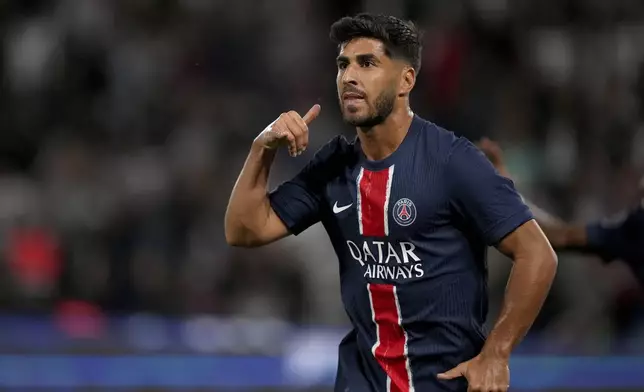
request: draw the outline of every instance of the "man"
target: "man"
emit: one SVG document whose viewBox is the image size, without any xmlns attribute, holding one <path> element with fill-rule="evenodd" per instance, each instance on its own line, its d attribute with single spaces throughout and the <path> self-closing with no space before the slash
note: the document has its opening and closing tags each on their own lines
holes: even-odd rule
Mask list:
<svg viewBox="0 0 644 392">
<path fill-rule="evenodd" d="M 508 359 L 513 348 L 529 330 L 546 296 L 556 271 L 556 255 L 509 180 L 498 175 L 482 153 L 471 143 L 414 115 L 408 103 L 420 66 L 421 42 L 415 25 L 390 16 L 362 14 L 341 19 L 331 26 L 330 37 L 339 47 L 336 82 L 343 120 L 357 129 L 357 138 L 352 142 L 337 136 L 319 150 L 314 158 L 296 177 L 268 193 L 267 182 L 276 147 L 284 145 L 294 157 L 308 146 L 308 127 L 321 111 L 316 104 L 303 117 L 292 111 L 281 115 L 257 137 L 232 192 L 226 216 L 226 235 L 229 245 L 250 247 L 264 245 L 291 234 L 296 235 L 319 221 L 324 225 L 340 262 L 342 300 L 354 328 L 341 342 L 335 391 L 467 391 L 496 391 L 507 390 L 509 382 Z M 492 244 L 515 260 L 501 316 L 485 341 L 484 326 L 487 308 L 485 247 Z"/>
<path fill-rule="evenodd" d="M 535 206 L 531 206 L 531 210 L 554 248 L 558 251 L 577 251 L 598 256 L 606 263 L 618 260 L 625 262 L 633 272 L 640 283 L 644 288 L 644 197 L 636 207 L 622 212 L 611 218 L 585 224 L 569 224 L 551 215 Z M 497 143 L 484 138 L 479 144 L 480 149 L 484 152 L 502 176 L 510 178 L 510 174 L 505 165 L 501 148 Z"/>
</svg>

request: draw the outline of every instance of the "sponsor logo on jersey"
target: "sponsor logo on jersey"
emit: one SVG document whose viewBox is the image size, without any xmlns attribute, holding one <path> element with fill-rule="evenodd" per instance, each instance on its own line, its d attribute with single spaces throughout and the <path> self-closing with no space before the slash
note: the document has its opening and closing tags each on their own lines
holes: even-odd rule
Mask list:
<svg viewBox="0 0 644 392">
<path fill-rule="evenodd" d="M 420 258 L 415 254 L 415 245 L 410 242 L 402 242 L 394 243 L 386 241 L 364 241 L 360 244 L 349 240 L 347 242 L 348 249 L 353 259 L 357 261 L 363 268 L 364 272 L 364 277 L 374 279 L 409 279 L 422 277 L 424 273 Z"/>
</svg>

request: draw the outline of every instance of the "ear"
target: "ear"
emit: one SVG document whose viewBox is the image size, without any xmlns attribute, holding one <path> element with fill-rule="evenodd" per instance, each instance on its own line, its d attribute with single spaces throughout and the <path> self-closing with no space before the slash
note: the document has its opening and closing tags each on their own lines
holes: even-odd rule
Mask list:
<svg viewBox="0 0 644 392">
<path fill-rule="evenodd" d="M 409 96 L 410 92 L 414 88 L 416 80 L 416 71 L 412 67 L 408 66 L 404 66 L 402 69 L 401 74 L 399 90 L 398 95 L 402 97 L 403 96 Z"/>
</svg>

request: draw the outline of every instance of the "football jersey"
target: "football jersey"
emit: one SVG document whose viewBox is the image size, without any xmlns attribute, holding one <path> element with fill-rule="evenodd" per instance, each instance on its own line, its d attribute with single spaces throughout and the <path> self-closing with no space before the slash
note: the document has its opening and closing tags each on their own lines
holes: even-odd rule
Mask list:
<svg viewBox="0 0 644 392">
<path fill-rule="evenodd" d="M 318 221 L 323 224 L 338 258 L 342 301 L 353 327 L 340 344 L 336 391 L 455 391 L 468 389 L 464 378 L 443 382 L 435 376 L 480 353 L 486 336 L 484 326 L 488 305 L 487 289 L 486 246 L 497 244 L 507 235 L 533 217 L 509 180 L 499 175 L 481 152 L 469 141 L 415 116 L 401 145 L 387 158 L 376 161 L 366 159 L 357 137 L 353 142 L 337 136 L 320 149 L 312 160 L 295 178 L 282 184 L 269 195 L 272 208 L 295 236 Z"/>
</svg>

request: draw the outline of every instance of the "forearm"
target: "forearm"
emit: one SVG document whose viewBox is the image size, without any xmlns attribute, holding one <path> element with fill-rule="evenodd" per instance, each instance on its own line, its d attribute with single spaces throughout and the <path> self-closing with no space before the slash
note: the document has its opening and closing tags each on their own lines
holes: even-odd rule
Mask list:
<svg viewBox="0 0 644 392">
<path fill-rule="evenodd" d="M 537 251 L 525 252 L 515 258 L 514 263 L 508 282 L 501 313 L 483 348 L 482 354 L 495 356 L 508 357 L 516 345 L 521 341 L 532 325 L 538 314 L 547 296 L 556 272 L 557 260 L 556 256 L 550 247 L 543 246 Z"/>
<path fill-rule="evenodd" d="M 270 205 L 267 195 L 268 180 L 271 167 L 275 157 L 275 150 L 269 150 L 254 143 L 236 182 L 231 194 L 225 216 L 225 227 L 226 237 L 229 243 L 236 243 L 259 231 L 268 221 L 270 213 Z"/>
</svg>

